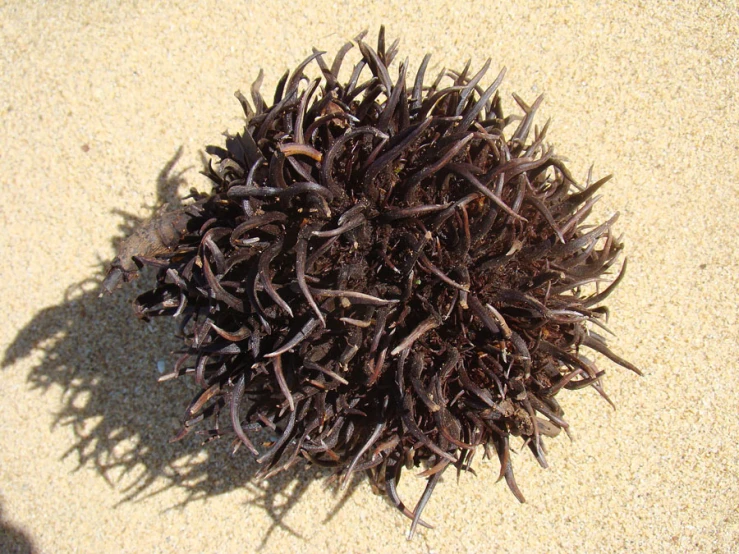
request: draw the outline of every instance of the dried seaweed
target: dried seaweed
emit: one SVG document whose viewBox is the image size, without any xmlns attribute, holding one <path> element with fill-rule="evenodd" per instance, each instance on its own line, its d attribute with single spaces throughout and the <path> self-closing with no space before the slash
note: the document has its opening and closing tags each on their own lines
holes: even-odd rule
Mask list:
<svg viewBox="0 0 739 554">
<path fill-rule="evenodd" d="M 179 316 L 184 331 L 185 355 L 174 372 L 162 379 L 191 375 L 202 389 L 188 408 L 178 440 L 197 426 L 208 440 L 221 437 L 245 446 L 263 467 L 258 476 L 268 477 L 294 466 L 298 459 L 334 468 L 345 483 L 360 471 L 416 526 L 436 484 L 449 465 L 466 471 L 478 446 L 498 452 L 502 476 L 516 497 L 524 501 L 513 474 L 509 436 L 520 436 L 545 468 L 543 440 L 569 428 L 555 397 L 560 391 L 592 387 L 602 394 L 602 372 L 583 352 L 586 348 L 638 373 L 638 369 L 612 352 L 589 324 L 602 326 L 606 308 L 595 308 L 621 280 L 626 262 L 609 287 L 597 289 L 622 252 L 622 244 L 613 234 L 614 217 L 599 226 L 584 224 L 596 201 L 592 196 L 607 179 L 580 187 L 545 141 L 546 126 L 529 139 L 540 98 L 530 107 L 516 96 L 524 117 L 503 117 L 498 89 L 503 73 L 484 91 L 479 85 L 491 62 L 473 76 L 445 70 L 431 87 L 424 86 L 427 56 L 408 90 L 406 84 L 407 62 L 401 64 L 397 81 L 391 79 L 389 66 L 398 46 L 385 50 L 383 29 L 376 50 L 357 37 L 361 56 L 347 85 L 340 84 L 338 72 L 351 43 L 341 49 L 330 69 L 317 50 L 280 82 L 271 108 L 260 93 L 261 72 L 251 89 L 254 107 L 239 93 L 247 120 L 244 132 L 227 139 L 225 148 L 209 148 L 218 160 L 204 170 L 213 183 L 212 194 L 194 194 L 192 203 L 180 211 L 165 213 L 125 241 L 104 285 L 110 290 L 146 264 L 158 268 L 157 286 L 136 299 L 138 317 Z M 426 466 L 427 488 L 413 512 L 401 501 L 395 489 L 403 467 Z M 270 444 L 255 444 L 248 432 L 269 427 L 276 437 Z M 324 77 L 310 83 L 302 73 L 309 63 L 316 61 Z M 516 119 L 521 120 L 511 133 L 506 128 Z"/>
</svg>

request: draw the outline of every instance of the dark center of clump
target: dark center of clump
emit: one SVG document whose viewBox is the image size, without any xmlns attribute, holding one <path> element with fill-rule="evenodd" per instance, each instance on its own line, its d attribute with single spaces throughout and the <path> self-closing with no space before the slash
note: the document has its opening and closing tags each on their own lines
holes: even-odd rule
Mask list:
<svg viewBox="0 0 739 554">
<path fill-rule="evenodd" d="M 545 131 L 531 128 L 540 98 L 530 107 L 517 97 L 523 117 L 504 116 L 497 90 L 502 74 L 485 90 L 478 85 L 490 62 L 477 74 L 443 71 L 431 86 L 424 86 L 425 58 L 411 88 L 406 88 L 406 61 L 394 83 L 387 70 L 397 51 L 397 43 L 385 49 L 383 32 L 376 51 L 358 39 L 362 57 L 345 85 L 337 78 L 347 45 L 329 68 L 318 52 L 281 80 L 269 109 L 255 84 L 251 91 L 255 110 L 239 95 L 247 117 L 246 131 L 227 140 L 226 147 L 208 150 L 221 160 L 205 172 L 215 184 L 212 195 L 200 195 L 183 211 L 166 214 L 133 236 L 110 275 L 131 277 L 130 254 L 139 254 L 138 261 L 160 267 L 157 287 L 137 299 L 139 316 L 180 315 L 187 348 L 170 377 L 191 374 L 202 390 L 187 410 L 181 438 L 203 419 L 211 422 L 206 438 L 233 437 L 235 447 L 246 446 L 264 467 L 259 474 L 267 478 L 301 460 L 335 468 L 346 482 L 354 472 L 367 471 L 373 485 L 416 523 L 435 485 L 448 464 L 467 470 L 477 445 L 500 456 L 501 474 L 520 500 L 510 464 L 509 435 L 521 435 L 540 463 L 546 466 L 541 438 L 568 428 L 555 397 L 559 390 L 592 386 L 602 394 L 599 369 L 579 351 L 584 346 L 636 371 L 607 349 L 604 339 L 585 324 L 601 325 L 606 309 L 595 307 L 618 282 L 601 288 L 602 276 L 614 263 L 622 247 L 611 231 L 615 217 L 599 226 L 584 226 L 603 180 L 580 188 L 544 141 Z M 428 488 L 414 511 L 407 510 L 394 491 L 402 468 L 427 465 Z M 254 430 L 271 428 L 277 439 L 262 446 L 254 443 Z M 322 70 L 323 78 L 308 82 L 302 71 L 314 59 Z M 364 82 L 360 78 L 366 66 L 372 75 Z"/>
</svg>

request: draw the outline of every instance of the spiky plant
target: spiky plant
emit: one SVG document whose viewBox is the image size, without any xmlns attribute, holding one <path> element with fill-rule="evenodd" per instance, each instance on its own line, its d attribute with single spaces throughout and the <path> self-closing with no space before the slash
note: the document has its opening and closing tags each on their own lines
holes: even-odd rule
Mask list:
<svg viewBox="0 0 739 554">
<path fill-rule="evenodd" d="M 524 501 L 513 477 L 509 443 L 511 435 L 522 437 L 541 465 L 546 467 L 542 437 L 553 437 L 568 426 L 555 396 L 561 391 L 594 387 L 602 396 L 601 372 L 584 352 L 595 351 L 638 373 L 638 369 L 611 352 L 592 325 L 602 327 L 607 310 L 600 304 L 620 282 L 626 262 L 610 284 L 602 285 L 623 247 L 611 232 L 617 216 L 597 225 L 585 224 L 606 178 L 580 187 L 545 141 L 546 128 L 532 128 L 541 97 L 530 106 L 514 94 L 523 116 L 504 115 L 497 90 L 504 71 L 484 90 L 480 85 L 491 61 L 476 73 L 442 71 L 430 86 L 423 81 L 430 56 L 425 57 L 410 87 L 407 83 L 408 62 L 401 63 L 395 80 L 389 68 L 397 53 L 397 41 L 386 49 L 383 30 L 375 51 L 358 36 L 361 58 L 344 85 L 338 73 L 351 43 L 345 44 L 329 67 L 317 51 L 279 81 L 271 108 L 259 92 L 261 73 L 251 90 L 254 107 L 238 92 L 246 117 L 245 131 L 227 139 L 225 148 L 209 147 L 217 162 L 204 171 L 214 184 L 210 194 L 196 194 L 188 207 L 161 215 L 125 242 L 104 285 L 109 289 L 135 276 L 138 263 L 158 267 L 157 285 L 135 301 L 138 317 L 178 316 L 185 339 L 185 352 L 168 378 L 189 375 L 201 389 L 186 411 L 179 439 L 199 425 L 207 439 L 231 438 L 235 450 L 243 445 L 263 467 L 257 475 L 265 479 L 302 461 L 334 468 L 344 483 L 360 471 L 412 521 L 411 535 L 436 484 L 449 465 L 465 471 L 479 446 L 499 456 L 502 475 L 519 501 Z M 414 510 L 407 509 L 395 491 L 403 467 L 425 466 L 426 489 Z M 254 430 L 270 428 L 277 438 L 270 443 L 256 444 Z M 303 70 L 315 61 L 322 77 L 308 81 Z"/>
</svg>

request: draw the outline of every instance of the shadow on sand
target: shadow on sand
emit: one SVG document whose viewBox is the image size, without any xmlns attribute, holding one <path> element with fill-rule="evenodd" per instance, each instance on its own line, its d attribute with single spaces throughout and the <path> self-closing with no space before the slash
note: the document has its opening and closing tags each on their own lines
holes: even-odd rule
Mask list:
<svg viewBox="0 0 739 554">
<path fill-rule="evenodd" d="M 33 554 L 38 552 L 30 538 L 25 532 L 9 522 L 5 520 L 3 512 L 2 504 L 0 504 L 0 552 L 7 554 Z"/>
<path fill-rule="evenodd" d="M 261 482 L 250 480 L 259 466 L 244 450 L 231 459 L 226 442 L 202 447 L 196 436 L 171 445 L 168 440 L 179 427 L 179 419 L 196 390 L 181 382 L 157 383 L 157 364 L 161 359 L 170 370 L 176 357 L 171 353 L 182 345 L 173 335 L 175 326 L 173 321 L 154 321 L 145 325 L 133 316 L 131 301 L 153 283 L 153 274 L 146 275 L 110 295 L 100 295 L 107 261 L 94 276 L 69 288 L 65 300 L 58 305 L 42 309 L 17 335 L 5 354 L 1 365 L 7 370 L 21 359 L 33 354 L 40 359 L 30 370 L 28 381 L 33 389 L 44 391 L 57 387 L 63 391 L 62 401 L 57 411 L 54 426 L 70 426 L 76 439 L 64 456 L 76 456 L 79 468 L 93 467 L 109 484 L 124 495 L 122 502 L 138 501 L 174 488 L 184 491 L 184 499 L 178 506 L 220 495 L 245 486 L 254 494 L 253 503 L 263 509 L 274 522 L 264 531 L 263 546 L 277 527 L 296 534 L 284 521 L 286 515 L 298 502 L 313 481 L 329 474 L 315 469 L 292 470 Z M 152 216 L 163 204 L 178 205 L 177 189 L 184 183 L 182 172 L 172 173 L 181 154 L 181 148 L 161 171 L 157 181 L 158 205 L 152 208 Z M 119 212 L 123 219 L 120 235 L 111 240 L 115 246 L 144 220 Z M 326 519 L 330 520 L 352 494 L 359 482 L 355 479 Z"/>
</svg>

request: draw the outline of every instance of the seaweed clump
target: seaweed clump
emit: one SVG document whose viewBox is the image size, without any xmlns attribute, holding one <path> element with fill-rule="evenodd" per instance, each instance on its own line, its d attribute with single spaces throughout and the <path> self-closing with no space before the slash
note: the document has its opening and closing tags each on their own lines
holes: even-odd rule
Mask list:
<svg viewBox="0 0 739 554">
<path fill-rule="evenodd" d="M 257 476 L 265 479 L 302 461 L 335 469 L 344 484 L 360 471 L 368 474 L 371 485 L 412 521 L 411 535 L 435 486 L 448 466 L 467 471 L 478 447 L 500 458 L 500 474 L 520 502 L 525 501 L 512 475 L 510 437 L 518 435 L 543 467 L 547 467 L 543 439 L 569 429 L 555 396 L 561 391 L 592 387 L 607 399 L 601 381 L 603 373 L 583 351 L 594 351 L 638 373 L 638 369 L 609 350 L 605 338 L 592 327 L 603 327 L 608 310 L 600 304 L 623 279 L 625 262 L 615 278 L 606 278 L 623 248 L 612 232 L 618 213 L 600 225 L 586 224 L 605 179 L 580 186 L 545 141 L 546 129 L 532 126 L 541 97 L 530 106 L 514 95 L 523 115 L 504 115 L 498 90 L 504 71 L 485 89 L 480 84 L 491 62 L 474 74 L 443 70 L 430 86 L 425 83 L 428 54 L 409 86 L 407 59 L 392 80 L 389 67 L 398 53 L 397 42 L 386 48 L 383 30 L 375 50 L 357 37 L 361 57 L 346 83 L 339 82 L 339 70 L 352 42 L 341 48 L 330 67 L 318 50 L 279 81 L 271 108 L 260 93 L 261 74 L 250 90 L 253 104 L 237 92 L 247 120 L 244 131 L 207 150 L 216 160 L 203 171 L 214 182 L 211 194 L 193 193 L 193 203 L 155 219 L 125 242 L 104 283 L 108 290 L 134 277 L 142 264 L 158 268 L 157 285 L 134 302 L 138 317 L 179 316 L 185 348 L 172 373 L 162 379 L 190 376 L 201 389 L 186 410 L 179 440 L 198 427 L 206 439 L 231 438 L 234 450 L 244 446 L 262 467 Z M 423 466 L 427 487 L 413 511 L 404 505 L 395 490 L 403 468 Z M 315 61 L 322 75 L 311 81 L 303 75 L 306 67 Z M 268 428 L 276 439 L 258 444 L 255 431 Z"/>
</svg>

